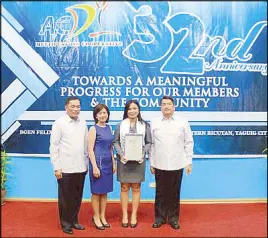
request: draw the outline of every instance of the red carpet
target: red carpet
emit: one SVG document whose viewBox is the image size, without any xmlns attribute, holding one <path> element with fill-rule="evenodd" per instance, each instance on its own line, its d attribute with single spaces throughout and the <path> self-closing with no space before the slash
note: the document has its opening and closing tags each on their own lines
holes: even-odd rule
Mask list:
<svg viewBox="0 0 268 238">
<path fill-rule="evenodd" d="M 82 231 L 75 230 L 73 235 L 64 234 L 61 230 L 58 220 L 57 202 L 21 202 L 7 201 L 5 205 L 1 207 L 2 211 L 2 224 L 1 228 L 2 232 L 1 237 L 97 237 L 192 237 L 267 237 L 267 203 L 245 204 L 181 204 L 181 230 L 173 230 L 168 224 L 156 229 L 150 227 L 153 222 L 153 203 L 141 203 L 138 216 L 138 226 L 135 228 L 121 228 L 121 209 L 119 203 L 108 203 L 107 208 L 107 221 L 111 224 L 112 228 L 101 231 L 95 229 L 90 222 L 92 214 L 92 209 L 90 203 L 83 202 L 80 213 L 80 223 L 86 227 L 86 230 Z"/>
</svg>

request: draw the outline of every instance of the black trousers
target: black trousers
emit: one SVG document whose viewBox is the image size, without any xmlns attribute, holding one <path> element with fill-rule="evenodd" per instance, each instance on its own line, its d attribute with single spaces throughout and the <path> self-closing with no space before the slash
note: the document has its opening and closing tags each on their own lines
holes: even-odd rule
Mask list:
<svg viewBox="0 0 268 238">
<path fill-rule="evenodd" d="M 57 180 L 58 182 L 58 204 L 60 223 L 62 228 L 66 227 L 70 227 L 74 224 L 78 223 L 78 215 L 81 205 L 83 194 L 84 183 L 86 174 L 86 172 L 82 172 L 84 173 L 62 173 L 62 178 Z"/>
<path fill-rule="evenodd" d="M 182 177 L 183 173 L 183 169 L 171 171 L 156 169 L 155 170 L 156 191 L 155 198 L 155 204 L 154 208 L 155 214 L 155 221 L 160 223 L 161 222 L 166 222 L 167 217 L 169 223 L 177 222 L 179 221 L 180 207 L 180 194 Z"/>
</svg>

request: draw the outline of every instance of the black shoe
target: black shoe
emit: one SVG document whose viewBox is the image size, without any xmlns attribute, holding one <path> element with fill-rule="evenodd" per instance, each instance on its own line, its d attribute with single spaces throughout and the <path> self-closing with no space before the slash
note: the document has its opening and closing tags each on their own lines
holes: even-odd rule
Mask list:
<svg viewBox="0 0 268 238">
<path fill-rule="evenodd" d="M 74 224 L 73 223 L 72 228 L 79 230 L 85 230 L 85 227 L 83 225 L 79 224 Z"/>
<path fill-rule="evenodd" d="M 103 222 L 102 225 L 106 228 L 110 228 L 112 226 L 108 223 L 104 224 Z"/>
<path fill-rule="evenodd" d="M 158 228 L 162 226 L 164 224 L 160 222 L 154 222 L 152 225 L 153 228 Z"/>
<path fill-rule="evenodd" d="M 112 226 L 108 223 L 104 224 L 102 223 L 105 228 L 110 228 Z"/>
<path fill-rule="evenodd" d="M 178 222 L 173 222 L 171 223 L 170 224 L 173 229 L 180 229 L 180 226 Z"/>
<path fill-rule="evenodd" d="M 134 224 L 130 223 L 130 227 L 133 228 L 137 227 L 137 222 Z"/>
<path fill-rule="evenodd" d="M 66 227 L 62 228 L 63 232 L 67 234 L 73 234 L 73 232 L 71 228 L 69 227 Z"/>
<path fill-rule="evenodd" d="M 122 227 L 127 228 L 128 227 L 128 223 L 123 223 L 122 221 Z"/>
<path fill-rule="evenodd" d="M 94 227 L 95 225 L 96 229 L 101 230 L 105 230 L 105 228 L 102 224 L 102 226 L 97 226 L 94 220 L 94 217 L 92 217 L 92 222 Z"/>
</svg>

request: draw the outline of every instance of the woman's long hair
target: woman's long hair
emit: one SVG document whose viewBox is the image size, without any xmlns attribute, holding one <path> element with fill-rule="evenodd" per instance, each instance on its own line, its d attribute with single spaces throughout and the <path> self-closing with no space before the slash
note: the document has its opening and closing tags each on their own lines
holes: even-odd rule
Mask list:
<svg viewBox="0 0 268 238">
<path fill-rule="evenodd" d="M 138 118 L 138 122 L 139 120 L 142 124 L 146 122 L 142 119 L 140 111 L 140 107 L 139 103 L 135 100 L 130 100 L 126 102 L 124 110 L 123 119 L 123 120 L 127 118 L 128 118 L 127 111 L 128 113 L 129 108 L 132 103 L 136 104 L 139 110 L 139 113 L 137 117 Z"/>
</svg>

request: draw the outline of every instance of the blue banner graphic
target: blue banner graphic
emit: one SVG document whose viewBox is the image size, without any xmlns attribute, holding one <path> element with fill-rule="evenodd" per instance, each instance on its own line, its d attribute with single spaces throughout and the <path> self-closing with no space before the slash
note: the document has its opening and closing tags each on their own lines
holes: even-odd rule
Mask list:
<svg viewBox="0 0 268 238">
<path fill-rule="evenodd" d="M 196 156 L 221 155 L 260 155 L 267 145 L 267 2 L 160 2 L 144 1 L 140 2 L 80 1 L 30 2 L 3 1 L 1 8 L 1 70 L 1 116 L 2 142 L 9 153 L 41 155 L 49 153 L 49 138 L 52 122 L 64 114 L 64 102 L 67 96 L 76 96 L 81 99 L 82 109 L 81 115 L 87 120 L 89 126 L 93 124 L 92 109 L 99 103 L 105 103 L 111 110 L 110 124 L 114 127 L 122 119 L 125 102 L 130 99 L 139 100 L 143 118 L 147 121 L 156 116 L 160 116 L 160 100 L 165 94 L 174 97 L 176 108 L 176 114 L 184 116 L 189 120 L 195 140 L 194 152 Z"/>
</svg>

